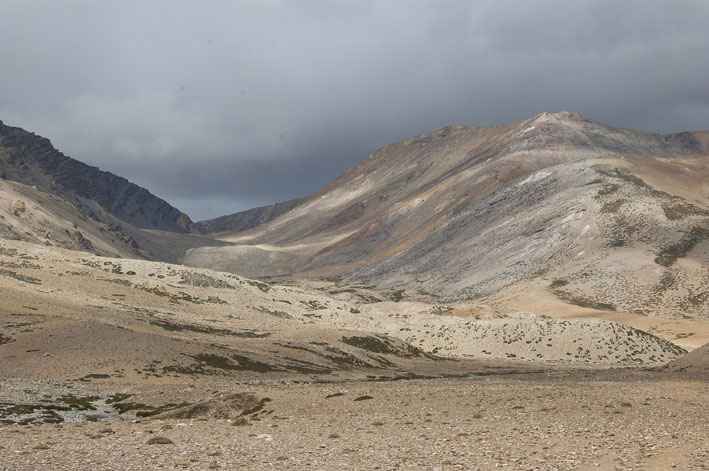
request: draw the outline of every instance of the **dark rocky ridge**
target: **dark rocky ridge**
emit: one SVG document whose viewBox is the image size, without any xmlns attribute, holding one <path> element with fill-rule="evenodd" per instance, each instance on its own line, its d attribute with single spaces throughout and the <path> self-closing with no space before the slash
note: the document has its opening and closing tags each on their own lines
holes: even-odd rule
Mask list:
<svg viewBox="0 0 709 471">
<path fill-rule="evenodd" d="M 154 229 L 179 233 L 196 232 L 194 224 L 188 216 L 143 188 L 136 185 L 124 178 L 88 165 L 66 156 L 53 147 L 49 140 L 20 128 L 8 126 L 0 122 L 0 178 L 34 186 L 41 191 L 57 195 L 71 202 L 91 218 L 104 222 L 111 222 L 101 215 L 104 211 L 133 226 L 143 229 Z"/>
</svg>

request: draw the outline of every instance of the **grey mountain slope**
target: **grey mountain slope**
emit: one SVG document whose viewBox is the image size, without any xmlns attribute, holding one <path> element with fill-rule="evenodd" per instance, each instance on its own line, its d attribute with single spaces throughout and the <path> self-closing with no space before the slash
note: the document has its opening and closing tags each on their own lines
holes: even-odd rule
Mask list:
<svg viewBox="0 0 709 471">
<path fill-rule="evenodd" d="M 34 187 L 0 178 L 0 238 L 12 240 L 17 240 L 93 253 L 106 256 L 155 259 L 173 263 L 179 262 L 187 249 L 199 246 L 212 245 L 225 245 L 225 243 L 194 234 L 183 234 L 165 231 L 148 231 L 131 226 L 99 208 L 99 217 L 91 218 L 73 204 L 59 196 L 41 191 Z"/>
<path fill-rule="evenodd" d="M 182 233 L 194 231 L 194 226 L 189 217 L 163 200 L 153 195 L 149 191 L 134 184 L 123 178 L 87 165 L 64 155 L 53 147 L 49 140 L 19 128 L 5 125 L 0 120 L 0 178 L 18 182 L 32 186 L 36 186 L 39 190 L 59 196 L 71 202 L 91 217 L 100 219 L 103 210 L 120 220 L 142 229 L 154 229 Z"/>
<path fill-rule="evenodd" d="M 264 224 L 292 209 L 298 205 L 302 200 L 298 198 L 265 206 L 258 207 L 243 211 L 208 220 L 200 221 L 195 224 L 196 228 L 203 234 L 231 231 L 235 232 L 244 231 Z"/>
<path fill-rule="evenodd" d="M 578 298 L 578 302 L 639 311 L 664 310 L 673 316 L 685 311 L 695 316 L 709 315 L 701 288 L 708 264 L 705 230 L 709 230 L 707 210 L 709 172 L 706 156 L 690 156 L 707 150 L 707 133 L 697 132 L 663 136 L 596 123 L 574 113 L 544 113 L 514 125 L 483 128 L 449 127 L 382 148 L 288 212 L 244 232 L 219 236 L 235 245 L 219 248 L 199 248 L 189 251 L 184 261 L 190 265 L 217 268 L 254 276 L 325 276 L 343 283 L 362 283 L 386 289 L 418 290 L 452 300 L 487 298 L 524 281 L 563 278 L 569 287 L 558 291 L 558 297 Z M 684 245 L 690 245 L 669 267 L 654 261 Z M 634 175 L 647 167 L 650 185 Z M 689 182 L 698 189 L 692 193 L 681 189 Z M 581 282 L 590 273 L 593 283 Z M 633 162 L 632 172 L 624 166 Z"/>
<path fill-rule="evenodd" d="M 700 318 L 709 317 L 709 300 L 705 285 L 709 277 L 709 211 L 677 197 L 658 191 L 607 163 L 591 159 L 556 166 L 518 180 L 465 209 L 419 243 L 384 261 L 358 270 L 346 277 L 351 282 L 365 280 L 382 288 L 403 288 L 428 292 L 451 300 L 487 299 L 523 281 L 539 279 L 558 297 L 579 304 L 603 309 L 688 315 Z"/>
<path fill-rule="evenodd" d="M 319 208 L 309 212 L 306 219 L 297 224 L 290 221 L 286 231 L 270 231 L 266 241 L 281 243 L 300 239 L 310 234 L 314 222 L 330 223 L 326 218 L 338 218 L 335 208 L 355 213 L 359 207 L 383 209 L 429 186 L 433 186 L 465 170 L 488 161 L 523 152 L 531 165 L 546 165 L 580 158 L 615 153 L 668 157 L 709 152 L 709 134 L 700 132 L 686 132 L 662 136 L 635 130 L 618 128 L 589 120 L 575 113 L 552 113 L 546 112 L 514 125 L 485 127 L 453 126 L 383 147 L 310 197 L 255 209 L 198 223 L 206 232 L 243 231 L 266 223 L 292 209 L 308 205 L 315 200 L 331 197 L 341 188 L 375 175 L 382 180 L 373 189 L 347 204 L 329 205 L 324 212 Z"/>
</svg>

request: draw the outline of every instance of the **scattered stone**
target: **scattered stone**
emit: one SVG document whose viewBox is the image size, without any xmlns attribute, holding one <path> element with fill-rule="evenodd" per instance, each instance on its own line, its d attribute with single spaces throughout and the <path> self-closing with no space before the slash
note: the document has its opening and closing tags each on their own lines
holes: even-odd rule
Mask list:
<svg viewBox="0 0 709 471">
<path fill-rule="evenodd" d="M 168 438 L 162 436 L 151 437 L 147 442 L 147 444 L 153 445 L 160 444 L 158 445 L 169 444 L 174 444 L 174 442 Z"/>
<path fill-rule="evenodd" d="M 366 395 L 362 395 L 364 396 L 360 396 L 354 399 L 355 403 L 357 401 L 361 401 L 374 399 L 374 397 L 372 396 Z"/>
</svg>

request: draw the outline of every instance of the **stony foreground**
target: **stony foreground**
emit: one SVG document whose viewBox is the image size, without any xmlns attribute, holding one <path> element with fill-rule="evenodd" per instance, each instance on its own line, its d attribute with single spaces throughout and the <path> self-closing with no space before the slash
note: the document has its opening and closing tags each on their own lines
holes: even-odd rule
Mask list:
<svg viewBox="0 0 709 471">
<path fill-rule="evenodd" d="M 102 469 L 125 470 L 152 469 L 406 469 L 452 470 L 456 469 L 567 470 L 706 469 L 709 458 L 707 379 L 692 380 L 661 373 L 634 371 L 567 372 L 495 376 L 475 378 L 265 386 L 237 385 L 233 382 L 195 383 L 151 393 L 169 402 L 181 395 L 215 397 L 221 392 L 251 392 L 255 397 L 270 398 L 258 412 L 247 415 L 248 419 L 142 419 L 138 421 L 91 422 L 0 427 L 1 468 L 9 470 L 64 469 Z"/>
</svg>

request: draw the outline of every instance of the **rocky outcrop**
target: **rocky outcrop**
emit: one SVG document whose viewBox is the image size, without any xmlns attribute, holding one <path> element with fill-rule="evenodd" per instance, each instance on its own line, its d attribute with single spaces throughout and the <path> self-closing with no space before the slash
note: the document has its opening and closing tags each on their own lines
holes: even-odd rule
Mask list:
<svg viewBox="0 0 709 471">
<path fill-rule="evenodd" d="M 14 200 L 11 204 L 10 211 L 12 215 L 17 217 L 24 213 L 26 210 L 26 206 L 23 200 Z"/>
</svg>

